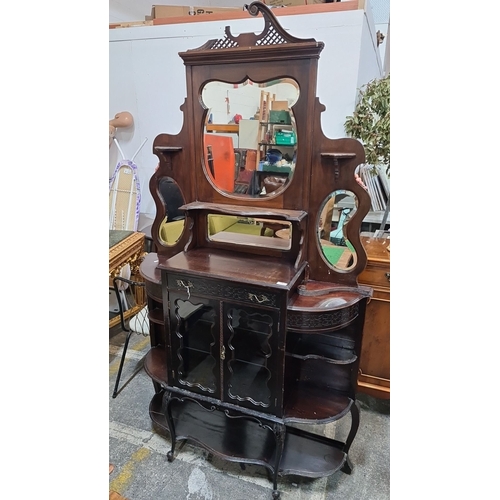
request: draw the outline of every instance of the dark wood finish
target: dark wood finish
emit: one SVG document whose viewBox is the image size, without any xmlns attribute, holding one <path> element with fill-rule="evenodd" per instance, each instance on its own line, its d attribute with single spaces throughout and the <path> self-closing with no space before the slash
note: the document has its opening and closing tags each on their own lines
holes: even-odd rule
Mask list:
<svg viewBox="0 0 500 500">
<path fill-rule="evenodd" d="M 360 238 L 367 252 L 368 262 L 366 269 L 359 277 L 359 281 L 373 288 L 373 297 L 367 306 L 364 330 L 364 337 L 361 355 L 360 372 L 358 379 L 358 391 L 380 398 L 386 399 L 390 398 L 390 253 L 387 248 L 391 240 L 364 237 Z"/>
<path fill-rule="evenodd" d="M 223 39 L 211 40 L 201 47 L 179 54 L 186 67 L 187 97 L 182 107 L 184 123 L 179 135 L 159 134 L 152 147 L 161 162 L 149 185 L 158 211 L 151 231 L 157 254 L 150 254 L 141 267 L 149 298 L 152 348 L 145 360 L 145 369 L 153 381 L 156 393 L 149 406 L 152 420 L 171 434 L 170 462 L 175 458 L 177 441 L 188 440 L 227 460 L 266 466 L 273 482 L 273 498 L 279 498 L 278 475 L 296 474 L 313 478 L 326 476 L 340 470 L 348 474 L 353 470 L 348 454 L 360 423 L 356 392 L 367 303 L 373 293 L 370 287 L 358 285 L 357 277 L 366 266 L 366 254 L 359 237 L 360 224 L 370 207 L 369 195 L 355 182 L 354 170 L 366 158 L 360 142 L 350 139 L 330 140 L 323 135 L 320 124 L 323 108 L 316 96 L 317 63 L 324 44 L 313 39 L 296 39 L 281 28 L 270 9 L 256 1 L 248 8 L 252 15 L 264 15 L 264 31 L 233 36 L 229 26 Z M 207 110 L 202 107 L 200 96 L 205 83 L 216 80 L 239 84 L 247 79 L 263 82 L 287 77 L 296 80 L 301 92 L 293 110 L 299 144 L 294 175 L 286 185 L 264 198 L 224 192 L 213 183 L 203 152 L 203 138 Z M 357 254 L 356 265 L 348 271 L 334 268 L 325 261 L 318 238 L 317 223 L 324 199 L 338 188 L 351 191 L 358 197 L 357 211 L 349 223 L 347 236 Z M 236 215 L 291 227 L 291 239 L 231 234 L 214 237 L 208 234 L 208 214 Z M 163 177 L 171 177 L 183 192 L 186 223 L 180 239 L 172 246 L 163 245 L 157 234 L 166 211 L 157 187 Z M 345 441 L 334 440 L 291 427 L 294 423 L 309 424 L 327 423 L 350 416 L 350 430 Z"/>
<path fill-rule="evenodd" d="M 150 325 L 150 341 L 152 346 L 161 346 L 164 348 L 167 342 L 167 337 L 168 325 L 165 325 L 161 282 L 161 272 L 157 269 L 158 261 L 158 255 L 155 253 L 148 253 L 144 258 L 140 266 L 140 273 L 144 279 L 146 287 L 148 314 Z M 152 377 L 156 387 L 159 391 L 159 385 L 156 385 L 155 377 Z"/>
</svg>

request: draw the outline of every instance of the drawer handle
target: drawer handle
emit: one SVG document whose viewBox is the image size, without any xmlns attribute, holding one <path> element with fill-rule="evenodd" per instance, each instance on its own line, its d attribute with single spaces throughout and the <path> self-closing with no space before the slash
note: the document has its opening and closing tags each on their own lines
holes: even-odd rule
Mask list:
<svg viewBox="0 0 500 500">
<path fill-rule="evenodd" d="M 194 286 L 189 280 L 187 283 L 187 284 L 182 280 L 177 280 L 176 282 L 179 287 L 183 287 L 187 289 L 186 290 L 188 297 L 186 298 L 190 299 L 190 288 Z"/>
<path fill-rule="evenodd" d="M 249 292 L 248 297 L 251 301 L 256 302 L 260 304 L 264 302 L 268 302 L 270 299 L 264 295 L 257 296 L 256 294 L 250 293 Z"/>
<path fill-rule="evenodd" d="M 387 276 L 388 281 L 390 281 L 390 272 L 386 272 L 388 273 L 385 273 L 386 278 Z"/>
</svg>

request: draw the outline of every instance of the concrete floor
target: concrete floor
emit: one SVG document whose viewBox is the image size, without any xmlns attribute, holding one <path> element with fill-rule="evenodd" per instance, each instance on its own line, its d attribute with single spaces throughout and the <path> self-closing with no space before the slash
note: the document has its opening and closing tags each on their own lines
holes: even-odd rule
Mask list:
<svg viewBox="0 0 500 500">
<path fill-rule="evenodd" d="M 109 376 L 109 463 L 115 466 L 109 477 L 110 489 L 131 500 L 272 500 L 272 484 L 268 479 L 264 468 L 256 466 L 246 466 L 244 470 L 237 464 L 218 459 L 202 449 L 186 444 L 182 447 L 177 446 L 176 457 L 172 463 L 167 461 L 166 455 L 170 448 L 170 435 L 154 427 L 148 413 L 149 404 L 154 392 L 152 383 L 142 367 L 142 360 L 149 347 L 149 338 L 134 334 L 131 339 L 120 384 L 122 388 L 115 400 L 111 398 L 125 337 L 118 327 L 110 331 Z M 279 479 L 278 486 L 282 500 L 388 500 L 390 496 L 389 402 L 360 395 L 361 413 L 360 427 L 349 453 L 354 469 L 350 476 L 340 472 L 326 478 L 312 479 L 288 476 Z M 344 439 L 348 423 L 348 416 L 341 424 L 316 427 L 315 432 Z"/>
</svg>

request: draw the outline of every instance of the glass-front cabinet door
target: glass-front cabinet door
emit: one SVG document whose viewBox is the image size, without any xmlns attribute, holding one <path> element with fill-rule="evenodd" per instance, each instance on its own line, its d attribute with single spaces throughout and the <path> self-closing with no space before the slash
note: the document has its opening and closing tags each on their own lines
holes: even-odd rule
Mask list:
<svg viewBox="0 0 500 500">
<path fill-rule="evenodd" d="M 276 401 L 273 387 L 276 383 L 273 377 L 276 372 L 273 365 L 276 364 L 279 311 L 261 309 L 226 303 L 223 308 L 224 328 L 224 400 L 259 411 L 268 412 L 275 412 Z"/>
<path fill-rule="evenodd" d="M 170 294 L 170 310 L 172 330 L 172 361 L 174 376 L 174 385 L 184 389 L 214 397 L 220 398 L 219 382 L 220 362 L 220 322 L 218 310 L 219 302 L 192 296 L 188 298 L 184 295 Z"/>
</svg>

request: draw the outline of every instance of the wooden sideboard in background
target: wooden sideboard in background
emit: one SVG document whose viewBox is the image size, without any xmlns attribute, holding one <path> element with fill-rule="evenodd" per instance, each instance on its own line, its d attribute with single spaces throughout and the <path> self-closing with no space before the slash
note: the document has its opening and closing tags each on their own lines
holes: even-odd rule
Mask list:
<svg viewBox="0 0 500 500">
<path fill-rule="evenodd" d="M 378 239 L 371 237 L 362 236 L 361 240 L 367 253 L 368 260 L 366 268 L 358 277 L 359 284 L 367 285 L 373 288 L 373 297 L 367 306 L 358 380 L 358 391 L 376 397 L 386 399 L 390 399 L 390 252 L 386 249 L 390 244 L 390 239 Z"/>
</svg>

